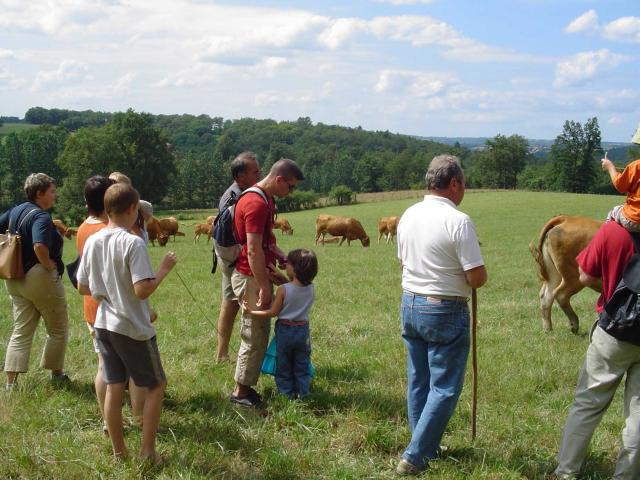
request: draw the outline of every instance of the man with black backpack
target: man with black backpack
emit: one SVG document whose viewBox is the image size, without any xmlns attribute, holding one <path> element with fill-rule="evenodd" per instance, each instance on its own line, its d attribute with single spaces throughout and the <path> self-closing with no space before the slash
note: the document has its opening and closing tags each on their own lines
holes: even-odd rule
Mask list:
<svg viewBox="0 0 640 480">
<path fill-rule="evenodd" d="M 577 257 L 581 282 L 586 286 L 596 286 L 601 280 L 602 292 L 595 307 L 599 315 L 598 323 L 592 331 L 592 336 L 580 374 L 574 400 L 562 436 L 555 477 L 559 479 L 576 479 L 585 459 L 592 435 L 613 398 L 619 384 L 626 373 L 624 404 L 625 425 L 613 479 L 640 479 L 640 318 L 627 314 L 635 310 L 638 295 L 621 281 L 623 277 L 627 284 L 637 283 L 638 272 L 633 266 L 636 261 L 634 243 L 639 243 L 620 224 L 609 220 L 598 231 L 587 247 Z M 627 300 L 619 299 L 622 294 Z"/>
<path fill-rule="evenodd" d="M 279 159 L 272 167 L 268 175 L 254 186 L 260 191 L 252 191 L 241 196 L 235 206 L 234 219 L 234 228 L 237 241 L 242 247 L 231 278 L 233 290 L 237 298 L 247 302 L 250 310 L 264 310 L 269 308 L 272 300 L 273 283 L 287 280 L 276 269 L 276 263 L 282 268 L 286 260 L 285 254 L 277 247 L 273 229 L 275 210 L 274 196 L 284 197 L 292 192 L 298 183 L 304 179 L 302 172 L 296 163 L 289 159 Z M 262 403 L 260 396 L 252 387 L 257 384 L 270 333 L 270 321 L 254 317 L 243 310 L 241 317 L 241 339 L 234 378 L 236 385 L 230 399 L 231 403 L 261 409 Z"/>
<path fill-rule="evenodd" d="M 229 361 L 228 348 L 235 318 L 240 306 L 235 298 L 231 284 L 231 275 L 233 271 L 233 263 L 221 257 L 216 253 L 222 276 L 222 294 L 221 305 L 217 325 L 216 361 L 219 363 Z M 219 213 L 236 201 L 243 191 L 252 186 L 260 179 L 260 167 L 255 153 L 246 151 L 239 154 L 231 163 L 231 173 L 234 181 L 221 197 L 219 204 Z"/>
</svg>

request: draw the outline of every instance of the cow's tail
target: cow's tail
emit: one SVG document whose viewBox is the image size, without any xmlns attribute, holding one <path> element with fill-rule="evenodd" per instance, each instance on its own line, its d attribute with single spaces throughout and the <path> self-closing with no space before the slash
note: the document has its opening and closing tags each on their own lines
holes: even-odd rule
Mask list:
<svg viewBox="0 0 640 480">
<path fill-rule="evenodd" d="M 550 219 L 542 228 L 537 246 L 533 241 L 530 242 L 529 247 L 531 253 L 538 267 L 538 274 L 541 280 L 548 281 L 549 279 L 544 260 L 543 251 L 543 247 L 548 231 L 558 225 L 564 222 L 566 218 L 566 215 L 560 215 Z"/>
</svg>

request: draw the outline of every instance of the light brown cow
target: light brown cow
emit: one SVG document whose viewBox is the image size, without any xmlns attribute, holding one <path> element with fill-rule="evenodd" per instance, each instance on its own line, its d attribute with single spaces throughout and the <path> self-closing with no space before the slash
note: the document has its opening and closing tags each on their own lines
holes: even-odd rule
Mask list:
<svg viewBox="0 0 640 480">
<path fill-rule="evenodd" d="M 324 237 L 326 233 L 336 237 L 342 237 L 339 243 L 340 246 L 346 239 L 349 246 L 351 240 L 359 239 L 364 247 L 370 246 L 370 240 L 360 222 L 353 218 L 328 215 L 319 215 L 316 222 L 316 245 L 321 238 L 324 246 Z"/>
<path fill-rule="evenodd" d="M 62 220 L 58 219 L 54 219 L 53 224 L 60 234 L 68 239 L 71 239 L 74 234 L 77 234 L 77 230 L 67 227 Z"/>
<path fill-rule="evenodd" d="M 397 233 L 397 228 L 400 218 L 399 216 L 392 216 L 388 217 L 383 217 L 378 220 L 378 245 L 383 235 L 385 235 L 385 244 L 393 243 L 393 240 Z"/>
<path fill-rule="evenodd" d="M 212 225 L 210 224 L 196 224 L 194 227 L 194 243 L 199 242 L 199 239 L 202 234 L 206 234 L 207 236 L 207 244 L 210 241 L 212 233 Z"/>
<path fill-rule="evenodd" d="M 539 296 L 544 330 L 548 331 L 552 330 L 551 312 L 552 305 L 555 299 L 569 320 L 572 332 L 577 334 L 579 327 L 579 320 L 570 303 L 570 298 L 584 288 L 579 279 L 578 265 L 575 258 L 587 245 L 602 223 L 590 218 L 574 216 L 560 215 L 550 219 L 541 230 L 538 245 L 531 242 L 529 248 L 537 264 L 539 278 L 542 284 Z M 597 285 L 592 288 L 598 292 L 601 286 Z"/>
<path fill-rule="evenodd" d="M 283 217 L 279 217 L 274 220 L 273 229 L 281 229 L 282 234 L 291 235 L 293 235 L 293 229 L 287 219 Z"/>
<path fill-rule="evenodd" d="M 206 223 L 209 225 L 213 225 L 213 224 L 215 217 L 216 216 L 211 215 L 206 218 Z"/>
</svg>

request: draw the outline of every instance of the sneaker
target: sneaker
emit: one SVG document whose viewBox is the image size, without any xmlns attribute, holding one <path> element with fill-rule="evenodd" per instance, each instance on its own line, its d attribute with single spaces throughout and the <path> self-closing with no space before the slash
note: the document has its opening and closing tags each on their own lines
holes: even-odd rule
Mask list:
<svg viewBox="0 0 640 480">
<path fill-rule="evenodd" d="M 396 473 L 400 475 L 416 475 L 420 473 L 428 467 L 419 468 L 405 459 L 401 459 L 398 464 L 396 468 Z"/>
<path fill-rule="evenodd" d="M 252 388 L 248 395 L 241 397 L 236 396 L 232 394 L 230 397 L 230 403 L 257 409 L 263 409 L 263 404 L 262 399 Z"/>
<path fill-rule="evenodd" d="M 52 374 L 51 377 L 51 382 L 55 384 L 62 385 L 67 385 L 71 383 L 71 380 L 66 373 L 63 373 L 59 374 Z"/>
<path fill-rule="evenodd" d="M 6 383 L 5 386 L 5 392 L 10 393 L 16 388 L 16 384 L 15 382 L 13 383 Z"/>
</svg>

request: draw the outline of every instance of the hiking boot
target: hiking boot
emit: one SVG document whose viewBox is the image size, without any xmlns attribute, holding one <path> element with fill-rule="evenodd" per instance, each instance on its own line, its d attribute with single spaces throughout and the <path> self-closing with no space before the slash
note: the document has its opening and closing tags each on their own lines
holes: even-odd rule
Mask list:
<svg viewBox="0 0 640 480">
<path fill-rule="evenodd" d="M 396 468 L 396 473 L 399 475 L 417 475 L 423 471 L 427 468 L 426 466 L 422 468 L 416 466 L 405 459 L 401 459 L 398 464 Z"/>
<path fill-rule="evenodd" d="M 61 373 L 59 374 L 52 374 L 51 377 L 51 382 L 56 385 L 69 385 L 71 382 L 71 380 L 66 373 Z"/>
</svg>

